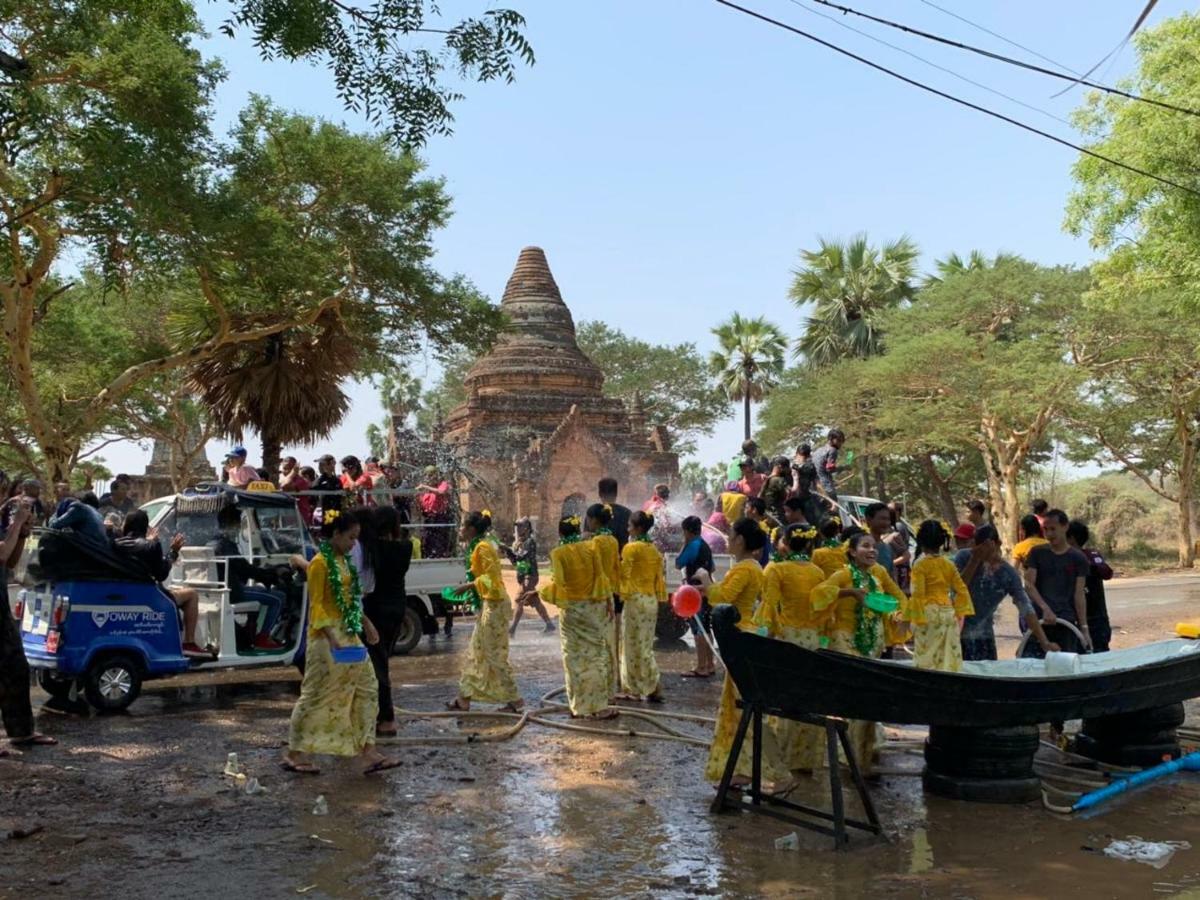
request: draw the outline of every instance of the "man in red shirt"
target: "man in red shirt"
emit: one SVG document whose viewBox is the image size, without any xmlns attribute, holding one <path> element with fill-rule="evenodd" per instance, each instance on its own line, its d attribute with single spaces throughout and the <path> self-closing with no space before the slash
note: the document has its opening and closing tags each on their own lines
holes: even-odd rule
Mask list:
<svg viewBox="0 0 1200 900">
<path fill-rule="evenodd" d="M 280 472 L 279 485 L 281 491 L 286 492 L 300 493 L 312 489 L 312 484 L 305 476 L 294 456 L 288 456 L 283 459 Z M 310 522 L 312 515 L 312 505 L 311 498 L 306 496 L 297 497 L 297 506 L 303 521 Z"/>
<path fill-rule="evenodd" d="M 342 468 L 341 483 L 345 491 L 358 491 L 357 502 L 361 504 L 365 502 L 369 496 L 368 492 L 373 488 L 373 481 L 370 475 L 365 472 L 358 458 L 352 455 L 348 455 L 339 461 Z"/>
<path fill-rule="evenodd" d="M 756 497 L 760 496 L 764 485 L 767 480 L 767 476 L 757 471 L 755 462 L 751 459 L 744 459 L 740 465 L 742 478 L 738 481 L 739 491 L 748 497 Z"/>
<path fill-rule="evenodd" d="M 423 556 L 427 558 L 445 558 L 451 556 L 454 539 L 450 510 L 450 495 L 451 485 L 440 474 L 436 466 L 431 465 L 425 468 L 425 482 L 416 486 L 418 493 L 418 501 L 425 524 L 432 527 L 425 529 L 423 543 Z"/>
</svg>

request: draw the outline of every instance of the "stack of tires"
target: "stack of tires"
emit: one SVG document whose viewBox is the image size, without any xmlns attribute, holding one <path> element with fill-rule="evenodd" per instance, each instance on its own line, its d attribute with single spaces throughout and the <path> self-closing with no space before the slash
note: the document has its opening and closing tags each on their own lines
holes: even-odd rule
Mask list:
<svg viewBox="0 0 1200 900">
<path fill-rule="evenodd" d="M 1184 704 L 1178 703 L 1130 713 L 1084 720 L 1081 733 L 1075 739 L 1075 751 L 1081 755 L 1113 765 L 1128 767 L 1147 768 L 1182 755 L 1176 730 L 1185 720 Z"/>
<path fill-rule="evenodd" d="M 933 794 L 951 799 L 999 803 L 1023 803 L 1041 798 L 1040 782 L 1033 770 L 1033 760 L 1039 745 L 1040 736 L 1037 726 L 1021 726 L 990 728 L 972 728 L 931 726 L 924 750 L 926 764 L 923 776 L 924 789 Z"/>
</svg>

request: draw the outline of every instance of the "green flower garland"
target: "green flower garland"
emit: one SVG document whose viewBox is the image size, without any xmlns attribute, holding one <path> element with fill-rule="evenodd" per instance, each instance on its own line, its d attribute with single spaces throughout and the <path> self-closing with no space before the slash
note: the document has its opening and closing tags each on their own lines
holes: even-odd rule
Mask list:
<svg viewBox="0 0 1200 900">
<path fill-rule="evenodd" d="M 320 544 L 320 552 L 327 565 L 327 575 L 334 603 L 340 614 L 346 631 L 351 634 L 361 633 L 363 626 L 363 611 L 360 603 L 361 593 L 358 571 L 348 557 L 343 557 L 344 563 L 349 570 L 351 582 L 350 599 L 346 598 L 335 554 L 330 542 L 325 541 Z"/>
<path fill-rule="evenodd" d="M 515 569 L 518 575 L 522 577 L 529 576 L 532 572 L 532 564 L 526 560 L 518 560 L 515 564 Z"/>
<path fill-rule="evenodd" d="M 596 531 L 596 535 L 607 535 L 612 536 L 613 532 L 610 528 L 602 527 Z"/>
<path fill-rule="evenodd" d="M 561 536 L 559 542 L 560 546 L 577 543 L 581 541 L 581 535 L 577 534 Z"/>
<path fill-rule="evenodd" d="M 785 555 L 775 551 L 772 554 L 772 561 L 777 562 L 783 562 L 787 561 L 798 562 L 805 562 L 809 561 L 809 556 L 799 553 L 791 552 Z"/>
<path fill-rule="evenodd" d="M 823 547 L 833 549 L 839 548 L 841 546 L 841 542 L 836 539 L 827 539 L 822 545 Z"/>
<path fill-rule="evenodd" d="M 653 543 L 652 539 L 648 533 L 644 534 L 640 534 L 632 537 L 629 539 L 634 542 Z"/>
<path fill-rule="evenodd" d="M 465 564 L 466 581 L 473 582 L 477 576 L 473 572 L 471 566 L 471 559 L 476 548 L 484 539 L 483 536 L 476 536 L 470 543 L 467 550 Z M 476 589 L 472 587 L 457 596 L 457 601 L 471 605 L 473 609 L 477 610 L 482 606 L 482 601 Z"/>
<path fill-rule="evenodd" d="M 856 626 L 853 638 L 853 646 L 864 657 L 872 656 L 880 638 L 880 617 L 862 602 L 857 604 L 856 617 Z M 874 576 L 861 570 L 853 563 L 849 564 L 855 589 L 870 592 L 876 588 Z"/>
</svg>

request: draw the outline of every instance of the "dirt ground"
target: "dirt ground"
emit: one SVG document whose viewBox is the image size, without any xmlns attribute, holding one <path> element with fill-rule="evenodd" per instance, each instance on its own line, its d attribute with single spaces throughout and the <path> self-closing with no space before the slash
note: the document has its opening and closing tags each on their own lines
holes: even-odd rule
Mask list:
<svg viewBox="0 0 1200 900">
<path fill-rule="evenodd" d="M 743 815 L 710 816 L 711 787 L 701 779 L 705 750 L 688 744 L 624 736 L 598 737 L 532 725 L 508 742 L 421 746 L 420 740 L 479 730 L 478 721 L 407 720 L 401 735 L 416 742 L 384 748 L 403 757 L 403 769 L 366 778 L 346 763 L 327 762 L 321 777 L 290 776 L 276 768 L 298 686 L 294 672 L 277 669 L 153 681 L 126 715 L 80 719 L 42 714 L 41 726 L 62 744 L 0 762 L 0 897 L 347 897 L 1016 897 L 1200 896 L 1200 781 L 1188 777 L 1143 790 L 1086 818 L 1058 818 L 1039 807 L 968 804 L 923 796 L 918 755 L 888 752 L 883 765 L 913 774 L 887 775 L 874 791 L 887 839 L 856 838 L 849 852 L 835 853 L 826 838 L 801 832 L 799 852 L 774 849 L 774 840 L 792 830 L 782 823 Z M 1118 647 L 1164 637 L 1181 618 L 1200 617 L 1200 576 L 1175 576 L 1114 582 L 1110 602 Z M 471 624 L 463 622 L 448 641 L 440 636 L 391 664 L 397 701 L 407 709 L 434 711 L 452 694 Z M 526 617 L 511 652 L 523 694 L 531 703 L 563 683 L 557 638 Z M 678 679 L 692 659 L 688 646 L 660 651 L 670 710 L 712 716 L 721 684 Z M 1106 858 L 1100 851 L 1111 839 L 1129 836 L 1192 842 L 1162 870 Z M 232 751 L 267 792 L 248 797 L 220 772 Z M 1012 609 L 1005 611 L 1001 654 L 1016 644 Z M 826 804 L 820 780 L 803 789 L 813 803 Z M 707 738 L 706 725 L 678 722 L 688 734 Z M 312 814 L 317 795 L 326 797 L 329 815 Z M 31 837 L 3 836 L 40 827 Z"/>
</svg>

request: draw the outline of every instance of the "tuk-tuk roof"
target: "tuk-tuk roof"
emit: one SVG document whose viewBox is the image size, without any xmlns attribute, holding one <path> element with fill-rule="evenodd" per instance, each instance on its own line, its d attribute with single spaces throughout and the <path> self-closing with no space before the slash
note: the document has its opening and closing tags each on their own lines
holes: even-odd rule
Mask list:
<svg viewBox="0 0 1200 900">
<path fill-rule="evenodd" d="M 202 483 L 194 487 L 187 489 L 176 497 L 177 507 L 180 511 L 196 513 L 203 512 L 215 512 L 226 506 L 235 506 L 245 508 L 296 508 L 296 496 L 276 490 L 248 490 L 237 488 L 221 483 Z"/>
</svg>

